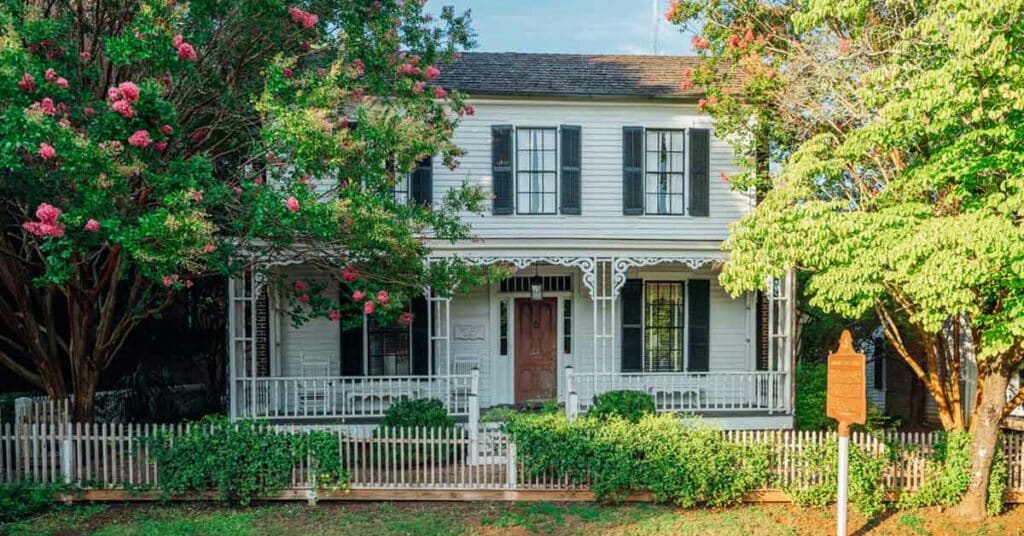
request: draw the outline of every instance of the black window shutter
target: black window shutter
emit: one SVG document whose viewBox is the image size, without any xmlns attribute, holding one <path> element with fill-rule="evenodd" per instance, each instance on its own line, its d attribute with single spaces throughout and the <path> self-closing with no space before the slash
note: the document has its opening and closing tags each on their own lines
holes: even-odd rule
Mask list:
<svg viewBox="0 0 1024 536">
<path fill-rule="evenodd" d="M 872 353 L 873 365 L 873 388 L 877 390 L 884 390 L 884 375 L 886 348 L 886 343 L 884 337 L 876 337 L 873 339 L 874 349 Z"/>
<path fill-rule="evenodd" d="M 561 204 L 560 209 L 562 214 L 581 214 L 581 127 L 564 125 L 560 127 L 561 137 L 561 182 L 560 186 L 561 194 Z"/>
<path fill-rule="evenodd" d="M 492 170 L 493 192 L 493 215 L 505 215 L 512 214 L 514 210 L 514 190 L 512 166 L 513 149 L 512 141 L 513 127 L 509 125 L 493 125 L 492 130 Z"/>
<path fill-rule="evenodd" d="M 710 184 L 709 180 L 710 154 L 710 131 L 706 129 L 689 129 L 689 165 L 690 169 L 689 184 L 690 189 L 689 212 L 690 216 L 705 217 L 709 215 L 709 190 Z"/>
<path fill-rule="evenodd" d="M 364 331 L 362 323 L 346 329 L 345 322 L 340 322 L 340 350 L 341 374 L 345 376 L 364 376 L 363 363 Z M 343 286 L 339 291 L 339 295 L 341 303 L 351 303 L 351 289 Z"/>
<path fill-rule="evenodd" d="M 688 371 L 709 371 L 710 307 L 710 280 L 689 280 L 687 287 L 688 295 L 687 327 L 688 331 Z"/>
<path fill-rule="evenodd" d="M 429 346 L 428 305 L 425 297 L 420 296 L 413 299 L 411 303 L 411 311 L 413 316 L 412 331 L 412 371 L 414 375 L 425 375 L 429 374 Z"/>
<path fill-rule="evenodd" d="M 420 162 L 412 173 L 410 179 L 410 193 L 414 202 L 423 205 L 431 205 L 433 196 L 432 165 L 432 157 L 428 157 Z"/>
<path fill-rule="evenodd" d="M 639 279 L 627 279 L 620 293 L 622 305 L 622 337 L 621 348 L 622 372 L 640 372 L 642 367 L 643 342 L 642 338 L 643 306 L 643 282 Z"/>
<path fill-rule="evenodd" d="M 643 195 L 643 158 L 644 154 L 643 127 L 628 127 L 623 127 L 623 214 L 630 215 L 642 215 L 644 210 Z"/>
</svg>

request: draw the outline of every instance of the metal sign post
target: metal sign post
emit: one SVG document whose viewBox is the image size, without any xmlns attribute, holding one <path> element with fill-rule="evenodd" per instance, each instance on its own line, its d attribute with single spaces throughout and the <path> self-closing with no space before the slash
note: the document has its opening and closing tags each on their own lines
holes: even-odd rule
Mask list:
<svg viewBox="0 0 1024 536">
<path fill-rule="evenodd" d="M 847 536 L 847 514 L 850 429 L 851 424 L 864 424 L 866 420 L 866 374 L 865 355 L 856 352 L 853 348 L 852 337 L 848 330 L 844 330 L 840 338 L 838 350 L 828 356 L 827 387 L 827 415 L 838 421 L 838 442 L 839 446 L 837 508 L 837 536 Z"/>
</svg>

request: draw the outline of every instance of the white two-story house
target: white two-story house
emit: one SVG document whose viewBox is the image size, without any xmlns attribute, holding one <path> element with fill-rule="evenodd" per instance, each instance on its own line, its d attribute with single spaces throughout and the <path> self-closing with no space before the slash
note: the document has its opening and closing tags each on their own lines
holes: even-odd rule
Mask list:
<svg viewBox="0 0 1024 536">
<path fill-rule="evenodd" d="M 703 415 L 731 428 L 780 428 L 793 426 L 793 319 L 792 280 L 767 281 L 765 291 L 731 298 L 718 283 L 729 226 L 753 207 L 753 195 L 732 190 L 722 176 L 738 171 L 730 144 L 716 136 L 713 120 L 699 109 L 700 90 L 680 90 L 681 71 L 699 61 L 693 57 L 467 53 L 442 73 L 441 85 L 468 94 L 476 112 L 457 127 L 454 141 L 466 151 L 455 171 L 427 161 L 409 177 L 408 195 L 429 200 L 469 180 L 492 196 L 486 213 L 465 215 L 477 239 L 469 243 L 433 243 L 434 258 L 455 256 L 477 264 L 506 263 L 519 269 L 512 278 L 447 299 L 431 294 L 412 303 L 413 325 L 378 326 L 369 318 L 360 329 L 345 330 L 325 319 L 293 327 L 275 294 L 252 279 L 239 278 L 230 284 L 231 416 L 320 422 L 377 418 L 397 399 L 441 398 L 455 416 L 468 413 L 467 395 L 474 377 L 481 408 L 565 399 L 571 390 L 585 411 L 596 394 L 621 388 L 651 393 L 659 410 Z M 303 275 L 302 266 L 282 266 L 293 276 Z"/>
</svg>

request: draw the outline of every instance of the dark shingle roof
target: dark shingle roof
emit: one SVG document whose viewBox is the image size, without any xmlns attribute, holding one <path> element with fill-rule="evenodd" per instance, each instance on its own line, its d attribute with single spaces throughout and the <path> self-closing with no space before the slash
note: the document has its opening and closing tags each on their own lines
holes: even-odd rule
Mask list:
<svg viewBox="0 0 1024 536">
<path fill-rule="evenodd" d="M 441 86 L 473 95 L 512 96 L 649 98 L 696 99 L 704 94 L 703 88 L 695 87 L 685 91 L 680 88 L 684 68 L 696 68 L 700 59 L 694 56 L 591 55 L 518 53 L 510 52 L 494 53 L 466 52 L 451 65 L 441 66 L 442 74 L 437 81 Z"/>
</svg>

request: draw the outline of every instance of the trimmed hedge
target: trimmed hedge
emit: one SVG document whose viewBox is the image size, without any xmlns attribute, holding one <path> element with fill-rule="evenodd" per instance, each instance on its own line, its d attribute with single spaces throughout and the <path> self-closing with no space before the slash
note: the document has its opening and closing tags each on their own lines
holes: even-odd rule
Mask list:
<svg viewBox="0 0 1024 536">
<path fill-rule="evenodd" d="M 593 405 L 587 413 L 591 417 L 606 419 L 612 417 L 619 417 L 634 423 L 639 422 L 645 415 L 653 415 L 656 410 L 654 399 L 650 394 L 640 391 L 621 390 L 606 392 L 594 397 Z"/>
</svg>

